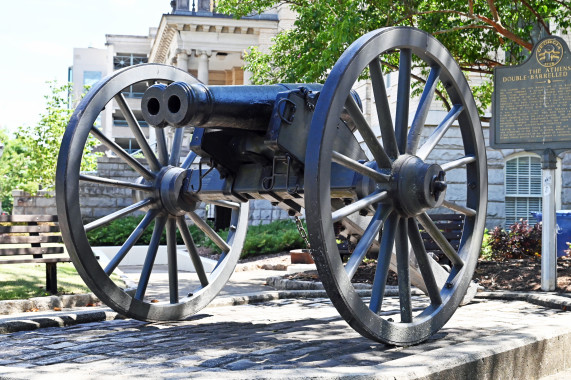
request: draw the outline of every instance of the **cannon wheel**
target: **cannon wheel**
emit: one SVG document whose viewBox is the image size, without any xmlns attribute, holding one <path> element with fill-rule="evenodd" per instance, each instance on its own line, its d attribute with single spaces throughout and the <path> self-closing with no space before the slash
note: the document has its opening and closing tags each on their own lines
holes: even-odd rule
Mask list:
<svg viewBox="0 0 571 380">
<path fill-rule="evenodd" d="M 155 130 L 157 141 L 157 155 L 151 147 L 122 92 L 131 85 L 144 81 L 149 85 L 176 81 L 197 82 L 195 78 L 180 70 L 165 65 L 147 64 L 128 68 L 115 72 L 95 85 L 79 104 L 71 118 L 63 138 L 58 160 L 56 179 L 56 195 L 58 216 L 66 246 L 78 271 L 91 290 L 106 304 L 121 314 L 141 320 L 153 321 L 178 320 L 188 317 L 204 307 L 218 294 L 233 272 L 243 246 L 248 220 L 248 203 L 216 202 L 232 209 L 230 230 L 226 242 L 194 213 L 195 204 L 179 200 L 179 191 L 185 173 L 197 156 L 192 152 L 181 162 L 180 152 L 183 136 L 183 128 L 176 129 L 171 147 L 167 147 L 164 129 L 149 127 L 151 133 Z M 88 139 L 93 137 L 112 151 L 140 175 L 137 181 L 124 181 L 85 174 L 80 169 Z M 137 211 L 144 211 L 144 217 L 115 255 L 106 263 L 100 263 L 89 242 L 86 231 L 96 230 L 112 221 L 131 214 Z M 112 99 L 116 102 L 141 148 L 144 161 L 133 158 L 94 125 L 103 108 L 112 106 Z M 85 224 L 80 197 L 80 182 L 87 182 L 94 185 L 93 189 L 104 187 L 116 193 L 118 197 L 133 197 L 131 205 Z M 138 282 L 134 289 L 123 289 L 116 284 L 111 276 L 123 259 L 132 251 L 132 247 L 146 230 L 153 230 Z M 190 218 L 201 231 L 221 249 L 221 258 L 213 270 L 204 269 L 186 221 L 186 217 Z M 159 247 L 161 235 L 166 232 L 169 286 L 162 299 L 153 293 L 152 271 Z M 179 270 L 182 260 L 192 261 L 196 272 L 194 279 Z M 178 229 L 188 252 L 188 257 L 177 255 L 176 235 Z M 180 275 L 187 281 L 179 280 Z"/>
<path fill-rule="evenodd" d="M 343 318 L 357 331 L 364 336 L 387 344 L 408 345 L 425 341 L 448 321 L 460 303 L 470 283 L 479 253 L 485 224 L 487 195 L 487 172 L 484 140 L 475 102 L 464 75 L 445 47 L 427 33 L 411 28 L 394 27 L 376 30 L 361 37 L 346 50 L 331 71 L 320 95 L 310 128 L 305 168 L 305 204 L 310 243 L 321 279 L 329 296 Z M 331 180 L 332 165 L 341 165 L 364 175 L 368 192 L 357 202 L 339 202 L 332 199 Z M 367 210 L 372 217 L 347 263 L 343 264 L 339 254 L 333 224 L 361 216 Z M 426 213 L 437 208 L 466 215 L 459 249 L 455 250 Z M 339 118 L 344 107 L 355 122 L 363 151 L 351 158 L 333 150 L 337 130 L 343 126 Z M 360 297 L 350 281 L 372 245 L 380 246 L 370 298 Z M 373 129 L 349 93 L 355 83 L 364 77 L 370 79 L 378 114 L 379 129 Z M 453 264 L 445 282 L 438 283 L 435 269 L 442 270 L 427 253 L 417 226 L 419 221 Z M 451 109 L 431 134 L 421 136 L 435 91 L 447 92 Z M 447 160 L 443 157 L 428 157 L 448 130 L 459 130 L 452 123 L 457 122 L 463 144 L 461 156 Z M 393 124 L 381 65 L 396 62 L 399 68 L 395 119 Z M 410 129 L 408 122 L 411 78 L 422 68 L 430 71 Z M 409 243 L 425 283 L 428 297 L 411 296 L 409 257 Z M 465 205 L 446 199 L 446 175 L 453 171 L 465 180 L 453 184 L 466 194 Z M 397 258 L 398 300 L 384 297 L 393 247 Z M 359 161 L 358 156 L 366 152 L 369 162 Z"/>
</svg>

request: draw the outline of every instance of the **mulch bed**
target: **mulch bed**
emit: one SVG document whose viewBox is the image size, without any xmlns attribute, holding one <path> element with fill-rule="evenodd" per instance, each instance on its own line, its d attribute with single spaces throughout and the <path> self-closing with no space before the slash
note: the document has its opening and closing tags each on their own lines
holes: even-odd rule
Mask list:
<svg viewBox="0 0 571 380">
<path fill-rule="evenodd" d="M 473 279 L 488 290 L 534 291 L 541 290 L 541 259 L 514 259 L 502 262 L 488 261 L 479 261 Z M 559 292 L 571 292 L 571 256 L 564 256 L 557 259 L 557 287 Z"/>
<path fill-rule="evenodd" d="M 541 289 L 541 259 L 515 259 L 501 262 L 491 261 L 479 261 L 473 279 L 487 290 L 532 291 L 537 291 Z M 571 256 L 565 256 L 558 259 L 557 272 L 557 292 L 571 293 Z M 368 263 L 360 266 L 352 281 L 356 283 L 372 283 L 374 277 L 376 264 L 374 263 Z M 284 276 L 284 278 L 296 280 L 311 281 L 319 281 L 319 276 L 317 271 L 306 272 L 293 274 Z M 390 271 L 388 285 L 397 285 L 397 281 L 396 274 Z"/>
</svg>

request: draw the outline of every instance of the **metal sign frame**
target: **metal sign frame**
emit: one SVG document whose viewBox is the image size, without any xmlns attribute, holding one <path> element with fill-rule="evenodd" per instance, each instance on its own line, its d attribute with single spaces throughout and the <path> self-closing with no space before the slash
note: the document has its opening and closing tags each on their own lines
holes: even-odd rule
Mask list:
<svg viewBox="0 0 571 380">
<path fill-rule="evenodd" d="M 523 149 L 529 151 L 542 151 L 547 148 L 559 151 L 571 149 L 571 52 L 563 39 L 555 36 L 550 36 L 539 41 L 534 47 L 529 59 L 520 65 L 499 67 L 494 69 L 494 91 L 492 99 L 492 118 L 490 126 L 490 146 L 495 149 Z M 554 120 L 558 119 L 562 122 L 559 126 Z M 546 137 L 546 126 L 549 132 Z"/>
</svg>

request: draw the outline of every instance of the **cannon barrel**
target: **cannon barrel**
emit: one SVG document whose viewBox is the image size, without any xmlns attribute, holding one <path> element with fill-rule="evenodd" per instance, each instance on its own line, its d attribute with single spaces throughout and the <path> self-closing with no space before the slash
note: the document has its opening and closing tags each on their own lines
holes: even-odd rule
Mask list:
<svg viewBox="0 0 571 380">
<path fill-rule="evenodd" d="M 207 86 L 203 84 L 190 84 L 183 82 L 175 82 L 167 86 L 159 85 L 150 86 L 145 93 L 142 100 L 142 108 L 143 118 L 151 125 L 162 127 L 168 124 L 178 127 L 191 126 L 206 128 L 233 128 L 264 131 L 267 129 L 278 93 L 302 87 L 307 88 L 312 91 L 319 91 L 323 86 L 319 84 L 303 84 L 249 85 L 227 86 Z"/>
</svg>

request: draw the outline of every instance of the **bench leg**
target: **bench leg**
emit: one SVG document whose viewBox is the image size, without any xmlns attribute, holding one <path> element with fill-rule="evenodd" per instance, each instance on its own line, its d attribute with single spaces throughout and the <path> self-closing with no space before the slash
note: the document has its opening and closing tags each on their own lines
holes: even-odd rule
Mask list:
<svg viewBox="0 0 571 380">
<path fill-rule="evenodd" d="M 46 290 L 52 294 L 56 294 L 57 292 L 57 270 L 56 263 L 46 263 Z"/>
</svg>

